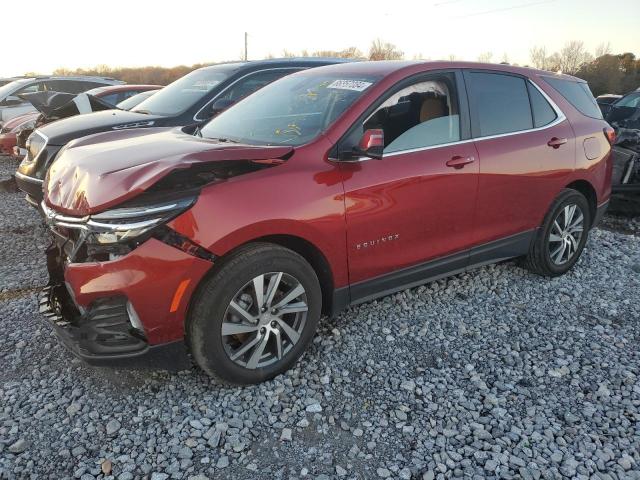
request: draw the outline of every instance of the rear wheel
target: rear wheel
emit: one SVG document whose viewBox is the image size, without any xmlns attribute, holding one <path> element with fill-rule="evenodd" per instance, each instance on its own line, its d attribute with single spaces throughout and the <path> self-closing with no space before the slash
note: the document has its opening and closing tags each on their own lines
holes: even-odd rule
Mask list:
<svg viewBox="0 0 640 480">
<path fill-rule="evenodd" d="M 532 271 L 541 275 L 550 276 L 558 276 L 567 272 L 576 263 L 584 249 L 592 219 L 587 199 L 580 192 L 570 189 L 565 189 L 555 200 L 546 216 L 542 226 L 538 231 L 535 239 L 525 260 L 525 266 Z"/>
<path fill-rule="evenodd" d="M 192 306 L 187 323 L 187 336 L 195 362 L 208 374 L 223 382 L 237 384 L 252 384 L 272 378 L 290 368 L 301 355 L 314 335 L 321 312 L 321 289 L 315 272 L 305 259 L 293 251 L 275 245 L 265 244 L 251 244 L 234 253 L 201 287 Z"/>
</svg>

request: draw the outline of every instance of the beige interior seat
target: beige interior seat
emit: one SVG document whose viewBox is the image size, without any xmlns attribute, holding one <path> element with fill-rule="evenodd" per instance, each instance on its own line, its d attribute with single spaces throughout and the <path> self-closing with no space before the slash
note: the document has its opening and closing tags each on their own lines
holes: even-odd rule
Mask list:
<svg viewBox="0 0 640 480">
<path fill-rule="evenodd" d="M 420 123 L 447 115 L 447 111 L 446 98 L 440 96 L 438 97 L 428 97 L 423 100 L 420 111 L 419 118 Z"/>
</svg>

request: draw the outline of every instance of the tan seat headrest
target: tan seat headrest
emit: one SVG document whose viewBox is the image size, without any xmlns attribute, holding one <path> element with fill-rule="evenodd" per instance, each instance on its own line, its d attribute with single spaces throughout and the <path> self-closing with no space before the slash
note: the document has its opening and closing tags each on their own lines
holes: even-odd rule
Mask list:
<svg viewBox="0 0 640 480">
<path fill-rule="evenodd" d="M 447 115 L 447 110 L 446 103 L 444 97 L 429 97 L 424 99 L 421 106 L 419 120 L 421 123 L 425 121 L 430 120 L 441 117 Z"/>
</svg>

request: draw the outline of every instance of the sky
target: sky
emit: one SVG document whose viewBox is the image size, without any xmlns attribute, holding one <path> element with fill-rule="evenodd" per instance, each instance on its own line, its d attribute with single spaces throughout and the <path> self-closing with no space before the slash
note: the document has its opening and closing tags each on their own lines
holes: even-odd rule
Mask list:
<svg viewBox="0 0 640 480">
<path fill-rule="evenodd" d="M 281 56 L 284 49 L 291 51 L 338 50 L 354 45 L 366 54 L 372 41 L 377 38 L 393 43 L 409 58 L 447 59 L 452 54 L 463 60 L 476 60 L 482 52 L 493 52 L 493 61 L 502 61 L 505 55 L 511 63 L 528 64 L 531 46 L 546 46 L 549 52 L 559 50 L 569 40 L 582 40 L 592 53 L 599 44 L 608 42 L 613 53 L 632 52 L 640 57 L 640 0 L 618 0 L 609 3 L 599 0 L 392 0 L 348 3 L 343 0 L 295 1 L 194 0 L 179 2 L 167 0 L 110 0 L 99 2 L 75 0 L 31 0 L 25 20 L 21 22 L 18 4 L 14 19 L 7 20 L 8 0 L 4 0 L 1 32 L 4 46 L 0 62 L 0 76 L 20 75 L 29 72 L 47 74 L 60 67 L 72 69 L 93 67 L 104 64 L 114 67 L 131 67 L 153 65 L 172 66 L 240 59 L 244 49 L 244 32 L 248 32 L 248 59 L 260 59 L 268 55 Z"/>
</svg>

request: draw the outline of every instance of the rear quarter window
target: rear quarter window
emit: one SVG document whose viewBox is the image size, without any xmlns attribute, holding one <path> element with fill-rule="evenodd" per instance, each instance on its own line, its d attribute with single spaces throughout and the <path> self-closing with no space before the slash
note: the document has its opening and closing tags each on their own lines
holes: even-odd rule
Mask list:
<svg viewBox="0 0 640 480">
<path fill-rule="evenodd" d="M 581 82 L 565 79 L 546 77 L 542 78 L 556 90 L 581 113 L 586 116 L 598 119 L 603 119 L 602 114 L 600 109 L 588 86 L 585 82 Z"/>
<path fill-rule="evenodd" d="M 551 105 L 547 101 L 537 88 L 529 83 L 527 85 L 529 91 L 534 123 L 534 127 L 539 128 L 547 125 L 553 122 L 557 118 L 557 114 Z"/>
</svg>

